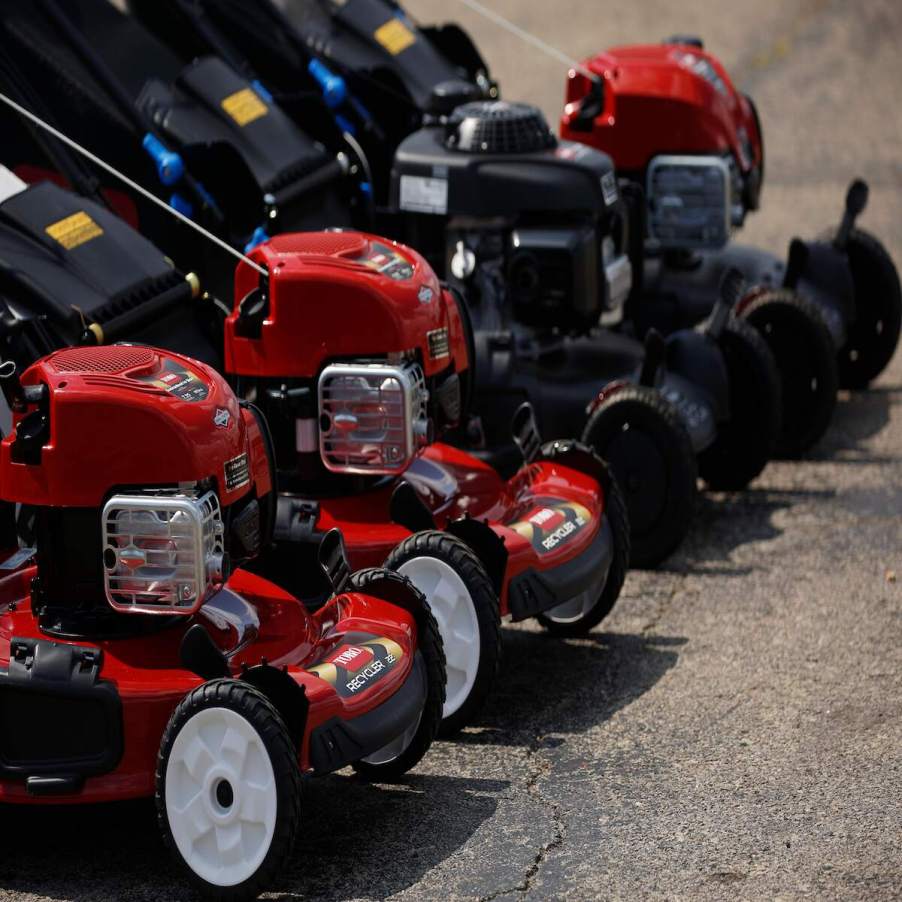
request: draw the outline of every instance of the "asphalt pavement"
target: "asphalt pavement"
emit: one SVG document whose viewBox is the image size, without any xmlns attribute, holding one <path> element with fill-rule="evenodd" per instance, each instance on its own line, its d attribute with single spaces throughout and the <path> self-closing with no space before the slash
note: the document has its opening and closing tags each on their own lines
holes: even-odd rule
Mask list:
<svg viewBox="0 0 902 902">
<path fill-rule="evenodd" d="M 506 657 L 498 688 L 476 725 L 454 741 L 442 741 L 401 787 L 370 786 L 345 773 L 309 783 L 301 844 L 270 898 L 308 900 L 799 898 L 902 898 L 902 362 L 899 357 L 868 392 L 842 394 L 832 429 L 805 462 L 772 463 L 750 490 L 736 494 L 704 494 L 689 542 L 660 571 L 631 573 L 614 614 L 584 640 L 555 641 L 530 624 L 505 629 Z M 763 206 L 740 236 L 780 251 L 793 234 L 813 235 L 838 218 L 847 181 L 860 174 L 871 182 L 871 201 L 862 221 L 902 264 L 902 55 L 902 6 L 889 0 L 850 4 L 839 0 L 609 3 L 590 0 L 486 0 L 491 6 L 576 58 L 618 43 L 656 40 L 675 32 L 700 34 L 759 104 L 768 146 Z M 185 896 L 158 839 L 150 804 L 88 810 L 0 811 L 0 899 L 177 899 Z M 409 0 L 408 9 L 423 22 L 458 19 L 474 34 L 509 98 L 536 101 L 554 122 L 563 94 L 564 68 L 450 0 Z"/>
</svg>

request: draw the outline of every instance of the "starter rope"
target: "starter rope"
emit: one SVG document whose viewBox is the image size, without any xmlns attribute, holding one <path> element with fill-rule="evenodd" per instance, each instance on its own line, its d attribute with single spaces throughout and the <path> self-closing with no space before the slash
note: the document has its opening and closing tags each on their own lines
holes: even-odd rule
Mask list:
<svg viewBox="0 0 902 902">
<path fill-rule="evenodd" d="M 167 204 L 155 195 L 39 117 L 4 94 L 0 91 L 0 100 L 15 111 L 127 185 L 132 189 L 199 233 L 216 245 L 263 275 L 269 275 L 265 268 L 238 251 L 226 242 L 210 232 Z"/>
<path fill-rule="evenodd" d="M 490 21 L 551 57 L 576 70 L 581 74 L 593 81 L 597 78 L 596 74 L 558 49 L 532 34 L 476 0 L 459 0 L 462 4 Z"/>
</svg>

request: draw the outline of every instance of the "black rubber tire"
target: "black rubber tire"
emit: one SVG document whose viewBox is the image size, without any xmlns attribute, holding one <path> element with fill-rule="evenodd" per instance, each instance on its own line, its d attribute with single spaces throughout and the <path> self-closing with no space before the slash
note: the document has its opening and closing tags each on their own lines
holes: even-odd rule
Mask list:
<svg viewBox="0 0 902 902">
<path fill-rule="evenodd" d="M 155 795 L 158 821 L 164 842 L 169 847 L 182 870 L 199 893 L 207 898 L 232 902 L 254 899 L 271 884 L 294 849 L 300 824 L 302 779 L 298 763 L 298 752 L 278 711 L 260 691 L 244 682 L 227 678 L 208 681 L 187 694 L 175 709 L 164 732 L 157 760 Z M 227 708 L 247 720 L 260 737 L 268 753 L 275 776 L 277 797 L 276 827 L 270 848 L 264 860 L 252 877 L 235 886 L 223 887 L 210 884 L 192 870 L 179 851 L 173 839 L 166 812 L 165 793 L 166 770 L 173 745 L 180 731 L 193 716 L 208 708 Z"/>
<path fill-rule="evenodd" d="M 771 350 L 759 332 L 744 320 L 731 317 L 719 339 L 729 377 L 730 420 L 720 425 L 716 441 L 699 455 L 699 474 L 710 489 L 724 491 L 742 490 L 759 475 L 773 455 L 782 428 L 782 394 L 779 371 Z"/>
<path fill-rule="evenodd" d="M 857 318 L 848 327 L 846 344 L 838 352 L 839 385 L 844 388 L 863 389 L 884 370 L 894 355 L 902 326 L 902 290 L 897 270 L 890 255 L 878 239 L 864 230 L 852 229 L 847 247 L 850 267 L 854 284 Z"/>
<path fill-rule="evenodd" d="M 473 603 L 480 637 L 480 657 L 475 680 L 466 700 L 453 712 L 442 719 L 439 736 L 450 736 L 469 724 L 483 704 L 491 689 L 500 668 L 502 649 L 500 622 L 500 601 L 482 562 L 471 548 L 455 536 L 438 531 L 422 531 L 407 538 L 392 551 L 384 564 L 387 569 L 396 570 L 407 562 L 420 557 L 436 558 L 451 567 L 462 579 Z"/>
<path fill-rule="evenodd" d="M 421 655 L 426 667 L 427 681 L 427 695 L 418 727 L 410 743 L 399 756 L 385 763 L 373 764 L 362 760 L 353 763 L 354 770 L 362 777 L 373 782 L 394 782 L 400 779 L 419 763 L 426 754 L 437 736 L 440 727 L 445 696 L 445 658 L 442 640 L 437 623 L 423 596 L 410 581 L 396 573 L 390 575 L 405 580 L 419 597 L 419 610 L 416 615 L 417 629 L 417 654 Z M 377 574 L 381 578 L 383 571 L 376 569 L 360 571 L 352 576 L 351 585 L 356 590 L 365 592 L 369 573 Z"/>
<path fill-rule="evenodd" d="M 630 551 L 630 528 L 626 503 L 615 476 L 610 474 L 605 495 L 605 513 L 611 528 L 613 544 L 613 555 L 604 587 L 596 604 L 578 620 L 567 623 L 555 622 L 543 614 L 536 615 L 538 620 L 550 635 L 561 637 L 572 637 L 584 635 L 601 622 L 612 610 L 620 594 L 629 567 Z"/>
<path fill-rule="evenodd" d="M 687 534 L 694 514 L 697 495 L 697 462 L 688 434 L 673 406 L 654 389 L 638 385 L 630 385 L 618 390 L 604 400 L 592 413 L 585 427 L 582 440 L 608 462 L 626 501 L 630 526 L 630 566 L 642 568 L 656 566 L 677 547 Z M 621 438 L 628 430 L 635 430 L 643 437 L 641 444 Z M 647 471 L 643 472 L 638 468 L 643 461 Z M 637 454 L 642 449 L 644 461 Z"/>
<path fill-rule="evenodd" d="M 829 426 L 837 402 L 838 378 L 836 351 L 829 330 L 817 305 L 785 289 L 763 291 L 741 308 L 740 316 L 757 329 L 767 342 L 773 354 L 780 376 L 783 405 L 783 421 L 774 456 L 786 459 L 799 458 L 821 438 Z"/>
</svg>

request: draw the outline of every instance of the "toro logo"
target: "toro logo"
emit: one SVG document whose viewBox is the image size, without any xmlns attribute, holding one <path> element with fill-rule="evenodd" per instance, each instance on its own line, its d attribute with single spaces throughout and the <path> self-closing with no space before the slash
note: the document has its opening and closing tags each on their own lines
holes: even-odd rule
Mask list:
<svg viewBox="0 0 902 902">
<path fill-rule="evenodd" d="M 547 531 L 555 528 L 561 524 L 565 519 L 564 514 L 560 511 L 545 507 L 540 509 L 528 517 L 527 521 L 535 526 Z"/>
<path fill-rule="evenodd" d="M 365 665 L 370 663 L 374 657 L 372 649 L 359 646 L 343 646 L 339 651 L 328 659 L 329 663 L 337 665 L 348 671 L 355 672 Z"/>
</svg>

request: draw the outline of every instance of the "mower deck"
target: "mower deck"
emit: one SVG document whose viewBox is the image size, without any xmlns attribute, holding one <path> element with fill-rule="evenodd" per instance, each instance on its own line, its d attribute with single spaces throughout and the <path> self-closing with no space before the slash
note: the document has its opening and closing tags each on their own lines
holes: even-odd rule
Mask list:
<svg viewBox="0 0 902 902">
<path fill-rule="evenodd" d="M 0 768 L 0 800 L 8 802 L 84 803 L 153 796 L 159 742 L 172 712 L 185 695 L 205 681 L 180 663 L 180 647 L 187 630 L 199 622 L 226 658 L 231 675 L 254 683 L 258 678 L 284 682 L 279 691 L 293 711 L 283 712 L 287 725 L 296 727 L 299 765 L 303 771 L 327 772 L 373 753 L 417 721 L 427 690 L 422 660 L 415 655 L 416 633 L 413 616 L 386 602 L 354 592 L 339 595 L 312 616 L 295 599 L 256 575 L 241 571 L 190 620 L 163 618 L 139 635 L 98 640 L 50 636 L 39 628 L 28 595 L 34 567 L 23 567 L 0 580 Z"/>
</svg>

